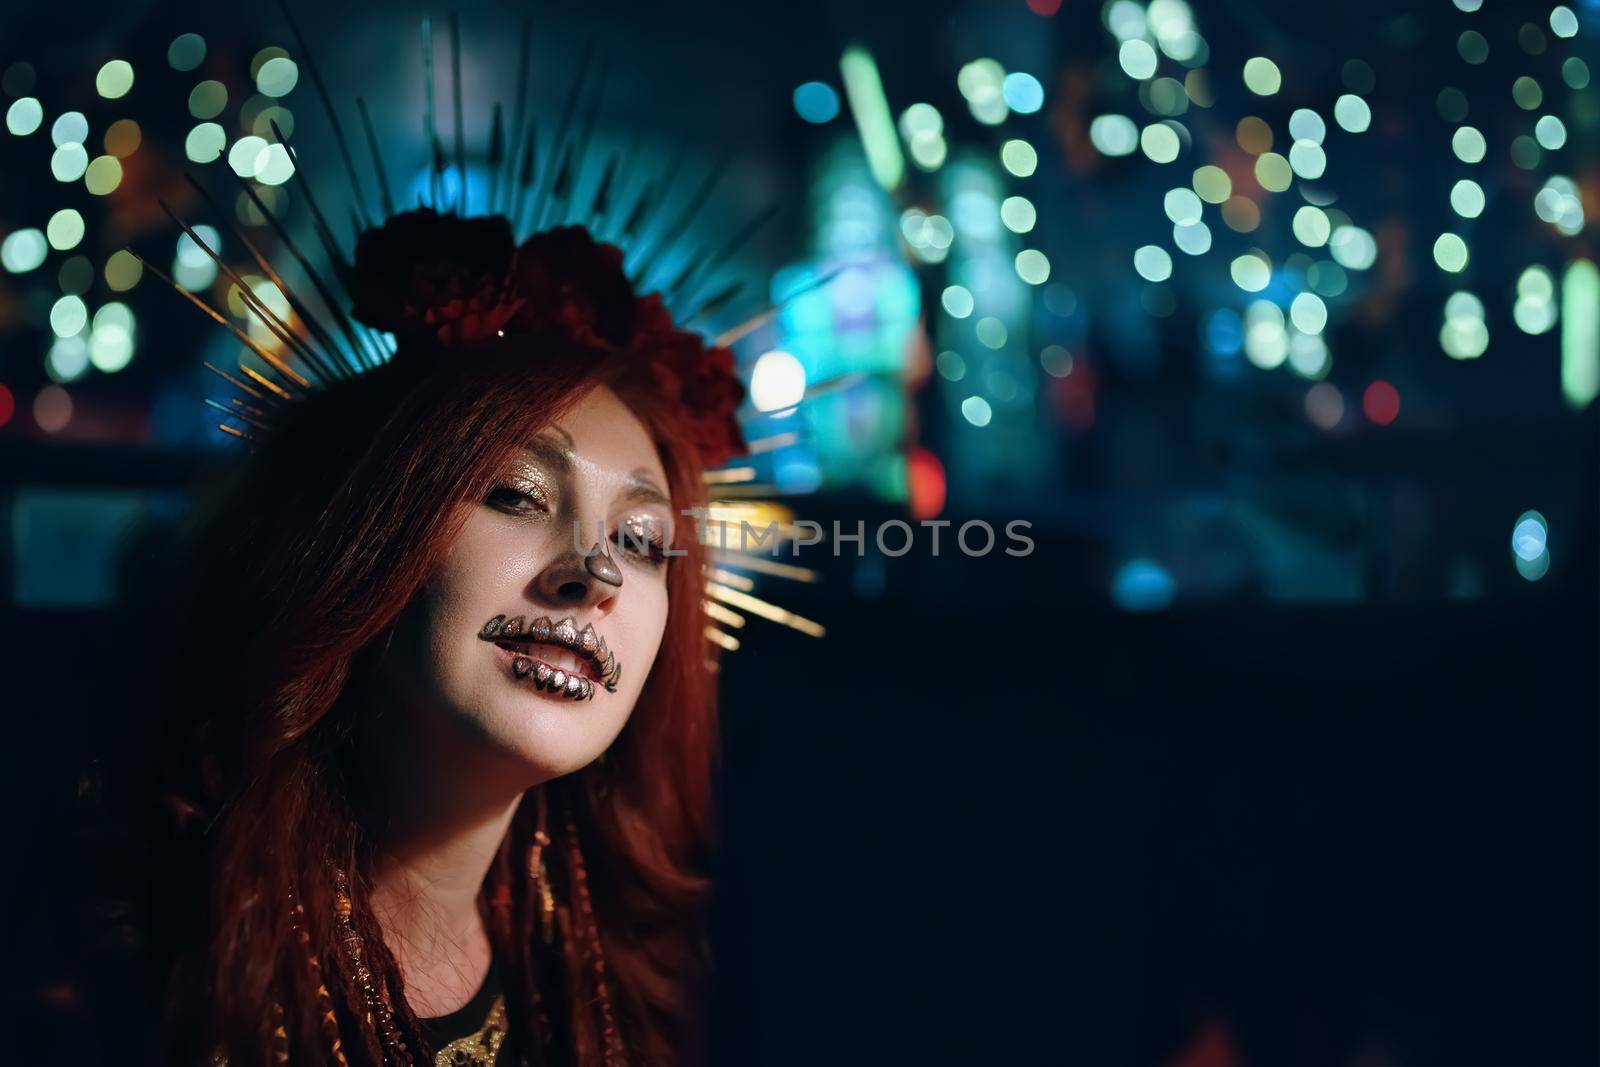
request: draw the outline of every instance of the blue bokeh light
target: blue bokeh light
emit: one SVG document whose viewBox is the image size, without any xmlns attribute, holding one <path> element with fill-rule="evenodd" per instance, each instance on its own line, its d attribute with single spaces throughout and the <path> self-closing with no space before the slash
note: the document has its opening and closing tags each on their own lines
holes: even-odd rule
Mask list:
<svg viewBox="0 0 1600 1067">
<path fill-rule="evenodd" d="M 1546 552 L 1548 532 L 1547 526 L 1542 516 L 1535 512 L 1530 512 L 1523 515 L 1515 525 L 1512 536 L 1512 545 L 1514 553 L 1522 560 L 1528 562 L 1536 561 Z"/>
<path fill-rule="evenodd" d="M 1023 114 L 1030 114 L 1039 111 L 1043 104 L 1044 92 L 1042 85 L 1033 75 L 1022 72 L 1011 72 L 1004 77 L 1002 92 L 1004 100 L 1011 110 Z"/>
<path fill-rule="evenodd" d="M 793 101 L 796 112 L 806 121 L 816 124 L 825 124 L 838 116 L 840 107 L 838 94 L 832 87 L 823 82 L 813 81 L 798 86 L 793 92 Z"/>
<path fill-rule="evenodd" d="M 1136 558 L 1123 565 L 1114 576 L 1111 591 L 1112 600 L 1119 607 L 1130 612 L 1147 612 L 1163 610 L 1171 606 L 1175 591 L 1175 583 L 1171 574 L 1157 562 L 1146 558 Z"/>
</svg>

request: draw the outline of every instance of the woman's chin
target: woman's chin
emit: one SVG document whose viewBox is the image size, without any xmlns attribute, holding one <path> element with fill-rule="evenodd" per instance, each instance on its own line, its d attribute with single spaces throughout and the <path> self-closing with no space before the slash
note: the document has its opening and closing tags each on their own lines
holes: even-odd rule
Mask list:
<svg viewBox="0 0 1600 1067">
<path fill-rule="evenodd" d="M 575 721 L 574 711 L 558 698 L 519 693 L 501 704 L 487 738 L 489 743 L 520 768 L 519 777 L 527 777 L 531 785 L 580 770 L 598 758 L 615 737 L 615 732 L 600 721 Z"/>
<path fill-rule="evenodd" d="M 537 751 L 521 750 L 511 753 L 521 764 L 525 771 L 525 789 L 580 771 L 596 760 L 603 750 L 591 749 L 581 751 L 555 752 L 544 749 Z"/>
</svg>

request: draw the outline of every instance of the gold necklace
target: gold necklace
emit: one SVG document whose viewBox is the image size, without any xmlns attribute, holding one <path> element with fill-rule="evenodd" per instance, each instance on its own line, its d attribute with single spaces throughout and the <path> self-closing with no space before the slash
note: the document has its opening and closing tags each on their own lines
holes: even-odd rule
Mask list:
<svg viewBox="0 0 1600 1067">
<path fill-rule="evenodd" d="M 437 1051 L 434 1058 L 435 1067 L 491 1067 L 495 1062 L 498 1050 L 507 1035 L 505 1004 L 503 993 L 494 998 L 483 1026 L 479 1032 L 454 1040 Z"/>
</svg>

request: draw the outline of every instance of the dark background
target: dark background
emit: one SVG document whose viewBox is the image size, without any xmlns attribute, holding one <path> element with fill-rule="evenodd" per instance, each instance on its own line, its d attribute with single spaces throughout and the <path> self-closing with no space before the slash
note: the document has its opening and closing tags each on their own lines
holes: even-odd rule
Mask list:
<svg viewBox="0 0 1600 1067">
<path fill-rule="evenodd" d="M 813 553 L 817 585 L 762 591 L 829 627 L 821 642 L 754 621 L 725 665 L 724 838 L 719 860 L 717 1062 L 732 1067 L 812 1063 L 1273 1065 L 1600 1064 L 1597 719 L 1597 413 L 1562 405 L 1555 335 L 1528 336 L 1511 323 L 1509 297 L 1524 266 L 1595 256 L 1593 223 L 1571 238 L 1540 227 L 1526 205 L 1547 172 L 1571 174 L 1597 216 L 1593 88 L 1570 104 L 1568 154 L 1531 177 L 1512 168 L 1499 135 L 1481 177 L 1493 192 L 1466 280 L 1440 279 L 1427 249 L 1450 218 L 1444 192 L 1457 172 L 1434 98 L 1443 84 L 1467 85 L 1485 130 L 1505 132 L 1516 115 L 1503 82 L 1565 48 L 1594 62 L 1595 5 L 1575 2 L 1584 30 L 1539 59 L 1512 43 L 1523 22 L 1546 26 L 1550 5 L 1500 5 L 1470 16 L 1449 5 L 1195 3 L 1218 71 L 1268 51 L 1324 114 L 1352 54 L 1377 68 L 1374 136 L 1339 158 L 1384 264 L 1328 327 L 1350 416 L 1335 433 L 1312 433 L 1301 410 L 1307 383 L 1277 371 L 1232 383 L 1209 375 L 1199 325 L 1226 297 L 1226 266 L 1171 286 L 1178 311 L 1158 321 L 1139 308 L 1131 250 L 1162 237 L 1161 178 L 1142 160 L 1084 165 L 1059 131 L 1108 109 L 1139 116 L 1097 7 L 1069 0 L 1053 18 L 997 1 L 806 6 L 717 3 L 539 8 L 538 95 L 558 98 L 585 35 L 599 33 L 614 56 L 606 137 L 736 150 L 724 217 L 776 196 L 782 210 L 745 256 L 758 274 L 809 255 L 808 175 L 832 143 L 855 143 L 847 109 L 830 127 L 801 124 L 789 100 L 801 81 L 838 82 L 838 53 L 852 40 L 873 48 L 894 110 L 930 99 L 946 113 L 952 145 L 997 137 L 966 119 L 954 75 L 978 54 L 1039 75 L 1048 103 L 1027 131 L 1041 149 L 1039 244 L 1094 318 L 1087 328 L 1035 320 L 1030 344 L 1060 341 L 1097 374 L 1093 425 L 1072 424 L 1041 376 L 1035 435 L 989 442 L 960 420 L 952 385 L 906 373 L 906 439 L 946 460 L 946 519 L 1031 520 L 1037 549 L 1027 558 Z M 15 1060 L 106 1061 L 73 980 L 86 932 L 74 908 L 89 875 L 69 847 L 84 759 L 127 725 L 102 682 L 122 666 L 81 637 L 137 623 L 129 598 L 220 443 L 195 416 L 207 327 L 148 277 L 137 291 L 141 345 L 129 369 L 73 385 L 80 416 L 60 435 L 34 426 L 27 405 L 43 385 L 56 254 L 42 275 L 0 278 L 0 379 L 16 396 L 17 416 L 0 426 L 0 569 L 12 593 L 0 622 L 7 735 L 0 800 L 11 822 L 5 996 Z M 260 46 L 289 43 L 274 6 L 19 4 L 0 15 L 0 67 L 24 58 L 36 66 L 48 113 L 93 104 L 92 71 L 113 54 L 133 58 L 146 87 L 167 78 L 166 120 L 145 120 L 146 153 L 181 161 L 187 85 L 160 62 L 173 35 L 199 31 L 217 59 L 241 68 Z M 396 132 L 414 117 L 414 28 L 421 6 L 300 5 L 331 83 L 364 85 Z M 169 248 L 172 229 L 146 201 L 181 182 L 179 164 L 135 166 L 97 241 Z M 41 224 L 62 198 L 37 152 L 9 141 L 0 190 L 0 231 Z M 141 502 L 113 531 L 43 548 L 25 532 L 37 490 L 65 492 L 84 511 Z M 1483 294 L 1494 340 L 1484 359 L 1458 364 L 1438 351 L 1439 307 L 1460 286 Z M 857 485 L 827 484 L 788 503 L 815 520 L 902 517 L 907 506 Z M 1177 593 L 1154 611 L 1132 610 L 1115 585 L 1130 557 L 1163 558 Z M 1526 508 L 1549 517 L 1552 567 L 1540 581 L 1518 575 L 1506 542 Z M 510 79 L 512 5 L 467 5 L 485 63 Z M 1471 89 L 1453 44 L 1469 24 L 1491 39 L 1493 87 Z M 1384 428 L 1360 419 L 1361 390 L 1380 375 L 1401 386 L 1402 418 Z M 304 72 L 291 103 L 310 145 L 328 145 Z M 924 329 L 935 334 L 942 274 L 918 267 Z M 1285 571 L 1321 592 L 1284 596 Z M 895 203 L 938 204 L 931 185 Z"/>
</svg>

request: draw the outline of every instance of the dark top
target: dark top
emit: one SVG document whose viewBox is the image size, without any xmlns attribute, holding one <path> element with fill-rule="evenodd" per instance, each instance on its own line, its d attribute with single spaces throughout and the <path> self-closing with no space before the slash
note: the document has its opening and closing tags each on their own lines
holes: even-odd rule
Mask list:
<svg viewBox="0 0 1600 1067">
<path fill-rule="evenodd" d="M 510 1065 L 514 1060 L 507 1035 L 507 1022 L 499 966 L 492 960 L 482 985 L 462 1007 L 446 1015 L 418 1019 L 424 1036 L 435 1053 L 435 1064 L 495 1066 Z"/>
</svg>

